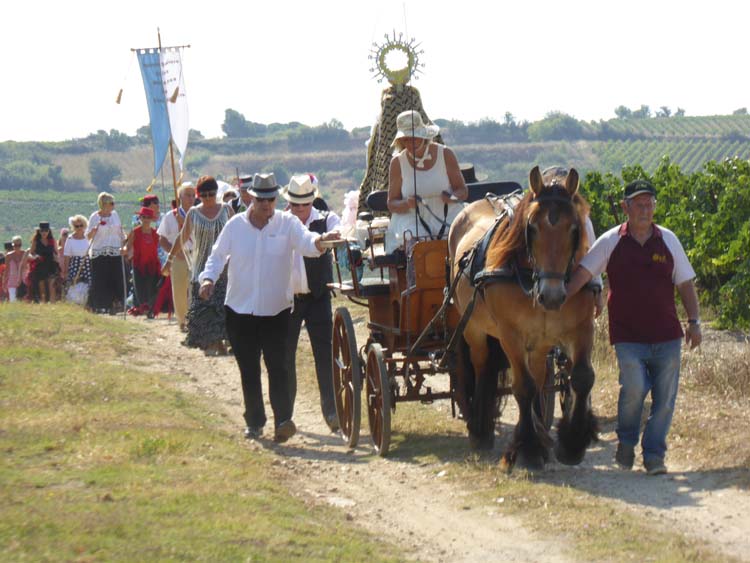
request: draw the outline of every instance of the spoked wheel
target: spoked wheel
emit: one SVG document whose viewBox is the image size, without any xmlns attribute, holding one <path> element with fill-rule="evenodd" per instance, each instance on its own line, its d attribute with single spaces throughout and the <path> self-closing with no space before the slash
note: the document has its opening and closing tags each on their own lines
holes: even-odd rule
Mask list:
<svg viewBox="0 0 750 563">
<path fill-rule="evenodd" d="M 374 343 L 369 346 L 365 370 L 366 386 L 366 395 L 370 432 L 375 449 L 379 456 L 386 456 L 389 449 L 391 433 L 391 391 L 387 368 L 384 359 L 381 344 Z"/>
<path fill-rule="evenodd" d="M 344 307 L 336 308 L 334 317 L 332 345 L 333 367 L 333 385 L 336 411 L 342 436 L 351 449 L 358 444 L 361 420 L 361 366 L 358 354 L 354 329 L 349 311 Z"/>
<path fill-rule="evenodd" d="M 547 356 L 546 367 L 546 373 L 544 386 L 537 395 L 537 411 L 543 423 L 546 430 L 551 430 L 554 420 L 555 405 L 556 363 L 556 356 L 554 352 L 550 352 Z"/>
</svg>

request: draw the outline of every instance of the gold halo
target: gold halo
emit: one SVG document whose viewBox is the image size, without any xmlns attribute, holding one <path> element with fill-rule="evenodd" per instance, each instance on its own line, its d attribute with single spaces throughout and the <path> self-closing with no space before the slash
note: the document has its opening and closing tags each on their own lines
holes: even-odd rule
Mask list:
<svg viewBox="0 0 750 563">
<path fill-rule="evenodd" d="M 383 44 L 373 43 L 373 48 L 368 58 L 374 61 L 374 67 L 370 69 L 380 83 L 384 77 L 393 85 L 402 85 L 407 83 L 412 77 L 416 79 L 416 75 L 424 65 L 419 62 L 419 55 L 425 51 L 418 51 L 419 44 L 415 44 L 415 39 L 406 41 L 400 33 L 397 38 L 395 30 L 392 37 L 385 35 Z M 392 69 L 388 67 L 386 60 L 388 55 L 397 51 L 403 53 L 407 60 L 407 65 L 399 69 Z"/>
</svg>

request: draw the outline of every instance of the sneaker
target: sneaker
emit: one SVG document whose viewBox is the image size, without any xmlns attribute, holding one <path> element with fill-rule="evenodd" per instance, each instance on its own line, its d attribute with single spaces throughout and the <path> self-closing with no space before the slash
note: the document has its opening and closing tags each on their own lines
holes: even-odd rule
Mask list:
<svg viewBox="0 0 750 563">
<path fill-rule="evenodd" d="M 292 420 L 288 420 L 281 423 L 276 429 L 274 437 L 274 442 L 280 443 L 284 443 L 296 433 L 296 426 Z"/>
<path fill-rule="evenodd" d="M 623 469 L 629 470 L 633 468 L 635 456 L 634 447 L 622 443 L 618 443 L 615 458 L 616 463 Z"/>
<path fill-rule="evenodd" d="M 244 435 L 245 439 L 258 439 L 262 434 L 263 427 L 253 427 L 249 426 L 245 428 Z"/>
<path fill-rule="evenodd" d="M 667 469 L 662 458 L 654 458 L 650 459 L 644 460 L 644 467 L 648 475 L 653 476 L 667 474 Z"/>
<path fill-rule="evenodd" d="M 339 431 L 340 427 L 338 420 L 338 416 L 334 413 L 335 414 L 325 416 L 325 420 L 327 425 L 332 433 L 335 433 Z"/>
</svg>

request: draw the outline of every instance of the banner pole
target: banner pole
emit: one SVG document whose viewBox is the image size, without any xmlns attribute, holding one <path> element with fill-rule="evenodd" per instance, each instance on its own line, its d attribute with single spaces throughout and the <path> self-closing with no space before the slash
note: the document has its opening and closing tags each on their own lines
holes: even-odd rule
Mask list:
<svg viewBox="0 0 750 563">
<path fill-rule="evenodd" d="M 172 176 L 173 184 L 174 198 L 177 205 L 179 206 L 179 203 L 177 193 L 177 180 L 175 168 L 172 139 L 170 130 L 169 150 Z M 160 30 L 157 26 L 157 32 L 159 52 L 160 54 L 162 49 Z M 166 104 L 166 98 L 165 101 Z"/>
</svg>

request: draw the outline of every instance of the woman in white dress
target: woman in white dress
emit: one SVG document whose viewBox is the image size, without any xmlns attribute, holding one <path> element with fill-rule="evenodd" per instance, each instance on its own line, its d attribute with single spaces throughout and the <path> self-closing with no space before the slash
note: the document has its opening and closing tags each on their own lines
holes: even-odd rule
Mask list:
<svg viewBox="0 0 750 563">
<path fill-rule="evenodd" d="M 469 195 L 455 154 L 450 148 L 432 141 L 439 131 L 438 125 L 424 125 L 420 112 L 409 110 L 399 114 L 396 121 L 398 130 L 393 144 L 397 152 L 391 161 L 387 205 L 392 215 L 386 237 L 386 252 L 390 253 L 402 246 L 406 232 L 412 236 L 429 237 L 435 239 L 447 237 L 449 226 L 464 206 L 463 202 Z"/>
</svg>

